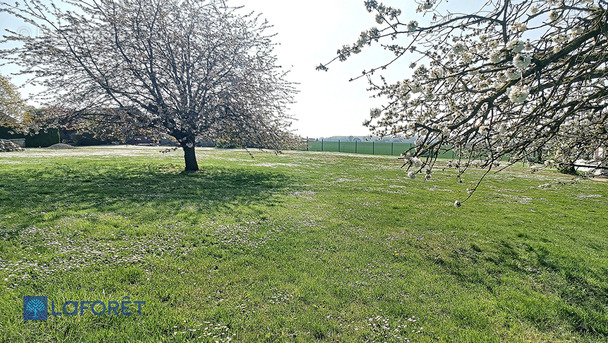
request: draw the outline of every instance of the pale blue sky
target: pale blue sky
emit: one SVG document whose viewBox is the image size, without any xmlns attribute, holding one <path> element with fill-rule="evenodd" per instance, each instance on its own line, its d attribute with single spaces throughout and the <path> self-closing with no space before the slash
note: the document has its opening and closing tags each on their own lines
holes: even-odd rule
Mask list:
<svg viewBox="0 0 608 343">
<path fill-rule="evenodd" d="M 345 44 L 354 44 L 361 31 L 376 25 L 374 15 L 367 12 L 363 0 L 318 0 L 296 1 L 256 0 L 241 0 L 248 8 L 259 12 L 274 25 L 278 35 L 275 39 L 282 44 L 276 49 L 281 63 L 292 70 L 291 79 L 300 83 L 297 102 L 292 109 L 293 115 L 298 119 L 293 125 L 302 136 L 317 137 L 339 135 L 369 135 L 368 129 L 362 126 L 363 121 L 368 118 L 370 108 L 379 105 L 378 100 L 370 98 L 370 93 L 366 91 L 369 83 L 364 79 L 349 83 L 350 78 L 360 75 L 362 70 L 369 69 L 382 61 L 388 60 L 391 55 L 378 48 L 371 49 L 344 62 L 334 62 L 328 72 L 315 71 L 315 67 L 322 62 L 326 62 L 335 56 L 336 51 Z M 397 74 L 410 71 L 392 69 L 388 71 Z M 414 4 L 413 1 L 391 1 L 393 2 Z"/>
</svg>

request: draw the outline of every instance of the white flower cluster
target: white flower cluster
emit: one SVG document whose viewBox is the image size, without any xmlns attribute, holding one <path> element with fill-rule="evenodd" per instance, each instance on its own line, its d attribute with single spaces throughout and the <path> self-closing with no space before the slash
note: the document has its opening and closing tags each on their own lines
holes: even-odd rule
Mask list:
<svg viewBox="0 0 608 343">
<path fill-rule="evenodd" d="M 529 88 L 526 86 L 514 86 L 510 88 L 509 94 L 509 98 L 512 102 L 517 104 L 522 103 L 526 100 L 529 94 Z"/>
<path fill-rule="evenodd" d="M 438 68 L 433 68 L 430 72 L 430 76 L 433 78 L 441 78 L 444 76 L 444 72 L 443 69 L 436 67 Z"/>
<path fill-rule="evenodd" d="M 422 87 L 419 82 L 414 82 L 409 85 L 411 92 L 416 93 L 420 93 L 422 91 Z"/>
<path fill-rule="evenodd" d="M 418 12 L 428 11 L 428 10 L 432 9 L 434 5 L 434 1 L 428 0 L 425 1 L 425 2 L 418 6 L 417 11 Z"/>
<path fill-rule="evenodd" d="M 522 70 L 526 69 L 530 64 L 531 62 L 531 57 L 527 55 L 517 54 L 513 59 L 513 64 L 515 68 Z"/>
<path fill-rule="evenodd" d="M 512 25 L 511 30 L 514 32 L 523 32 L 527 30 L 527 25 L 524 23 L 516 23 Z"/>
<path fill-rule="evenodd" d="M 493 63 L 499 63 L 502 59 L 502 54 L 499 50 L 495 50 L 490 53 L 490 61 Z"/>
<path fill-rule="evenodd" d="M 510 41 L 507 45 L 507 49 L 511 50 L 514 54 L 519 54 L 524 49 L 525 45 L 525 44 L 523 41 L 517 39 Z"/>
<path fill-rule="evenodd" d="M 584 30 L 581 26 L 573 28 L 572 32 L 572 36 L 575 37 L 581 35 L 584 31 Z"/>
<path fill-rule="evenodd" d="M 458 42 L 453 46 L 453 50 L 455 54 L 461 54 L 465 52 L 467 48 L 466 45 L 462 42 Z"/>
<path fill-rule="evenodd" d="M 404 161 L 405 164 L 408 164 L 417 168 L 421 167 L 423 163 L 421 159 L 417 157 L 412 157 L 410 153 L 406 153 L 408 154 L 402 154 L 401 157 Z M 406 175 L 411 179 L 416 179 L 416 172 L 411 171 Z"/>
<path fill-rule="evenodd" d="M 549 19 L 553 22 L 557 21 L 560 17 L 561 16 L 559 12 L 554 10 L 549 13 Z"/>
<path fill-rule="evenodd" d="M 408 31 L 412 32 L 418 29 L 418 22 L 414 20 L 413 20 L 409 22 L 407 26 Z"/>
<path fill-rule="evenodd" d="M 522 74 L 521 70 L 507 70 L 509 71 L 505 71 L 505 76 L 510 80 L 516 80 L 521 78 L 522 76 Z"/>
</svg>

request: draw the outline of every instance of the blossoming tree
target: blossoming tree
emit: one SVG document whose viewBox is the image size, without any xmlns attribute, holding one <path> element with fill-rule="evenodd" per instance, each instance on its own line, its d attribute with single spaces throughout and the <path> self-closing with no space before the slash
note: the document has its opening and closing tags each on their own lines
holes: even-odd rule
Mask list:
<svg viewBox="0 0 608 343">
<path fill-rule="evenodd" d="M 5 123 L 14 123 L 22 121 L 27 112 L 26 106 L 13 85 L 5 76 L 0 75 L 0 124 Z"/>
<path fill-rule="evenodd" d="M 394 59 L 367 71 L 357 78 L 367 77 L 375 94 L 386 99 L 384 107 L 371 110 L 371 117 L 365 124 L 377 134 L 417 137 L 416 147 L 402 155 L 411 177 L 420 172 L 430 178 L 438 153 L 451 150 L 458 158 L 448 164 L 456 168 L 458 179 L 474 162 L 489 172 L 505 159 L 512 163 L 526 159 L 533 154 L 543 153 L 548 165 L 571 166 L 575 160 L 592 154 L 598 147 L 606 145 L 608 140 L 608 86 L 606 65 L 608 49 L 608 3 L 604 0 L 491 0 L 481 4 L 477 11 L 469 13 L 450 13 L 442 0 L 417 1 L 417 15 L 423 24 L 415 20 L 405 20 L 400 9 L 384 5 L 375 0 L 369 0 L 364 2 L 368 11 L 375 13 L 379 26 L 363 32 L 356 43 L 341 48 L 333 60 L 317 68 L 325 71 L 334 60 L 346 61 L 351 55 L 360 53 L 365 47 L 377 44 L 394 54 Z M 410 59 L 411 73 L 396 71 L 408 77 L 392 84 L 384 76 L 377 80 L 374 75 L 386 69 L 400 59 Z"/>
<path fill-rule="evenodd" d="M 0 50 L 0 58 L 21 67 L 21 73 L 31 74 L 33 82 L 45 86 L 47 90 L 38 98 L 55 111 L 45 111 L 48 121 L 78 120 L 80 126 L 90 123 L 92 127 L 103 127 L 107 130 L 132 132 L 138 130 L 167 134 L 175 138 L 184 150 L 186 171 L 199 170 L 195 152 L 195 143 L 198 137 L 234 143 L 251 143 L 277 148 L 281 141 L 288 136 L 289 117 L 285 114 L 286 107 L 292 102 L 293 84 L 285 80 L 285 72 L 278 66 L 271 35 L 266 33 L 270 26 L 256 15 L 243 13 L 243 9 L 226 5 L 225 1 L 168 0 L 160 1 L 128 0 L 65 0 L 61 2 L 36 0 L 23 0 L 17 3 L 1 2 L 2 11 L 10 13 L 36 28 L 39 33 L 34 36 L 9 31 L 2 43 L 18 43 L 17 47 Z"/>
</svg>

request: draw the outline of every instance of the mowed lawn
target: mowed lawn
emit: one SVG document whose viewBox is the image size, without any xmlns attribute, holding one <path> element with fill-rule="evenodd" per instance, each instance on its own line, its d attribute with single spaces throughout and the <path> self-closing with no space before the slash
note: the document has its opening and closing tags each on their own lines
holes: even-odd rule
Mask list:
<svg viewBox="0 0 608 343">
<path fill-rule="evenodd" d="M 101 147 L 59 151 L 40 149 L 0 154 L 0 342 L 227 342 L 322 341 L 351 342 L 606 342 L 608 335 L 608 183 L 586 180 L 571 182 L 572 178 L 548 171 L 531 174 L 521 167 L 488 176 L 479 191 L 459 209 L 453 206 L 483 173 L 474 169 L 458 184 L 453 169 L 435 173 L 430 181 L 408 179 L 396 158 L 309 152 L 274 153 L 253 151 L 254 160 L 244 151 L 198 150 L 200 173 L 182 173 L 183 161 L 179 151 L 161 154 L 159 148 Z M 94 314 L 89 310 L 74 316 L 50 316 L 47 321 L 23 321 L 23 296 L 48 296 L 49 302 L 84 301 L 145 301 L 140 315 L 131 303 L 132 316 Z"/>
</svg>

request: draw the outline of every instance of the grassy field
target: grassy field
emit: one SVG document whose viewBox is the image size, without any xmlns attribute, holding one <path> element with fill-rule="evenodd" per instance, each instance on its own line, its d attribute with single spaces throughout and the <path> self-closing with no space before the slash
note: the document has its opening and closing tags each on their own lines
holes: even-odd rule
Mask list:
<svg viewBox="0 0 608 343">
<path fill-rule="evenodd" d="M 462 200 L 482 172 L 475 169 L 465 176 L 463 185 L 456 183 L 453 171 L 437 172 L 429 182 L 408 179 L 395 157 L 296 152 L 279 155 L 254 151 L 255 160 L 243 151 L 200 150 L 198 154 L 201 172 L 184 174 L 181 153 L 160 154 L 157 148 L 116 147 L 53 151 L 42 149 L 0 155 L 0 342 L 222 342 L 325 341 L 348 342 L 604 342 L 608 341 L 608 183 L 586 180 L 570 183 L 571 179 L 549 171 L 532 175 L 519 168 L 488 177 L 478 192 L 462 208 L 453 207 L 454 200 Z M 102 315 L 49 316 L 48 321 L 23 321 L 23 295 L 48 296 L 49 302 L 82 301 L 145 301 L 141 315 L 124 316 Z"/>
</svg>

